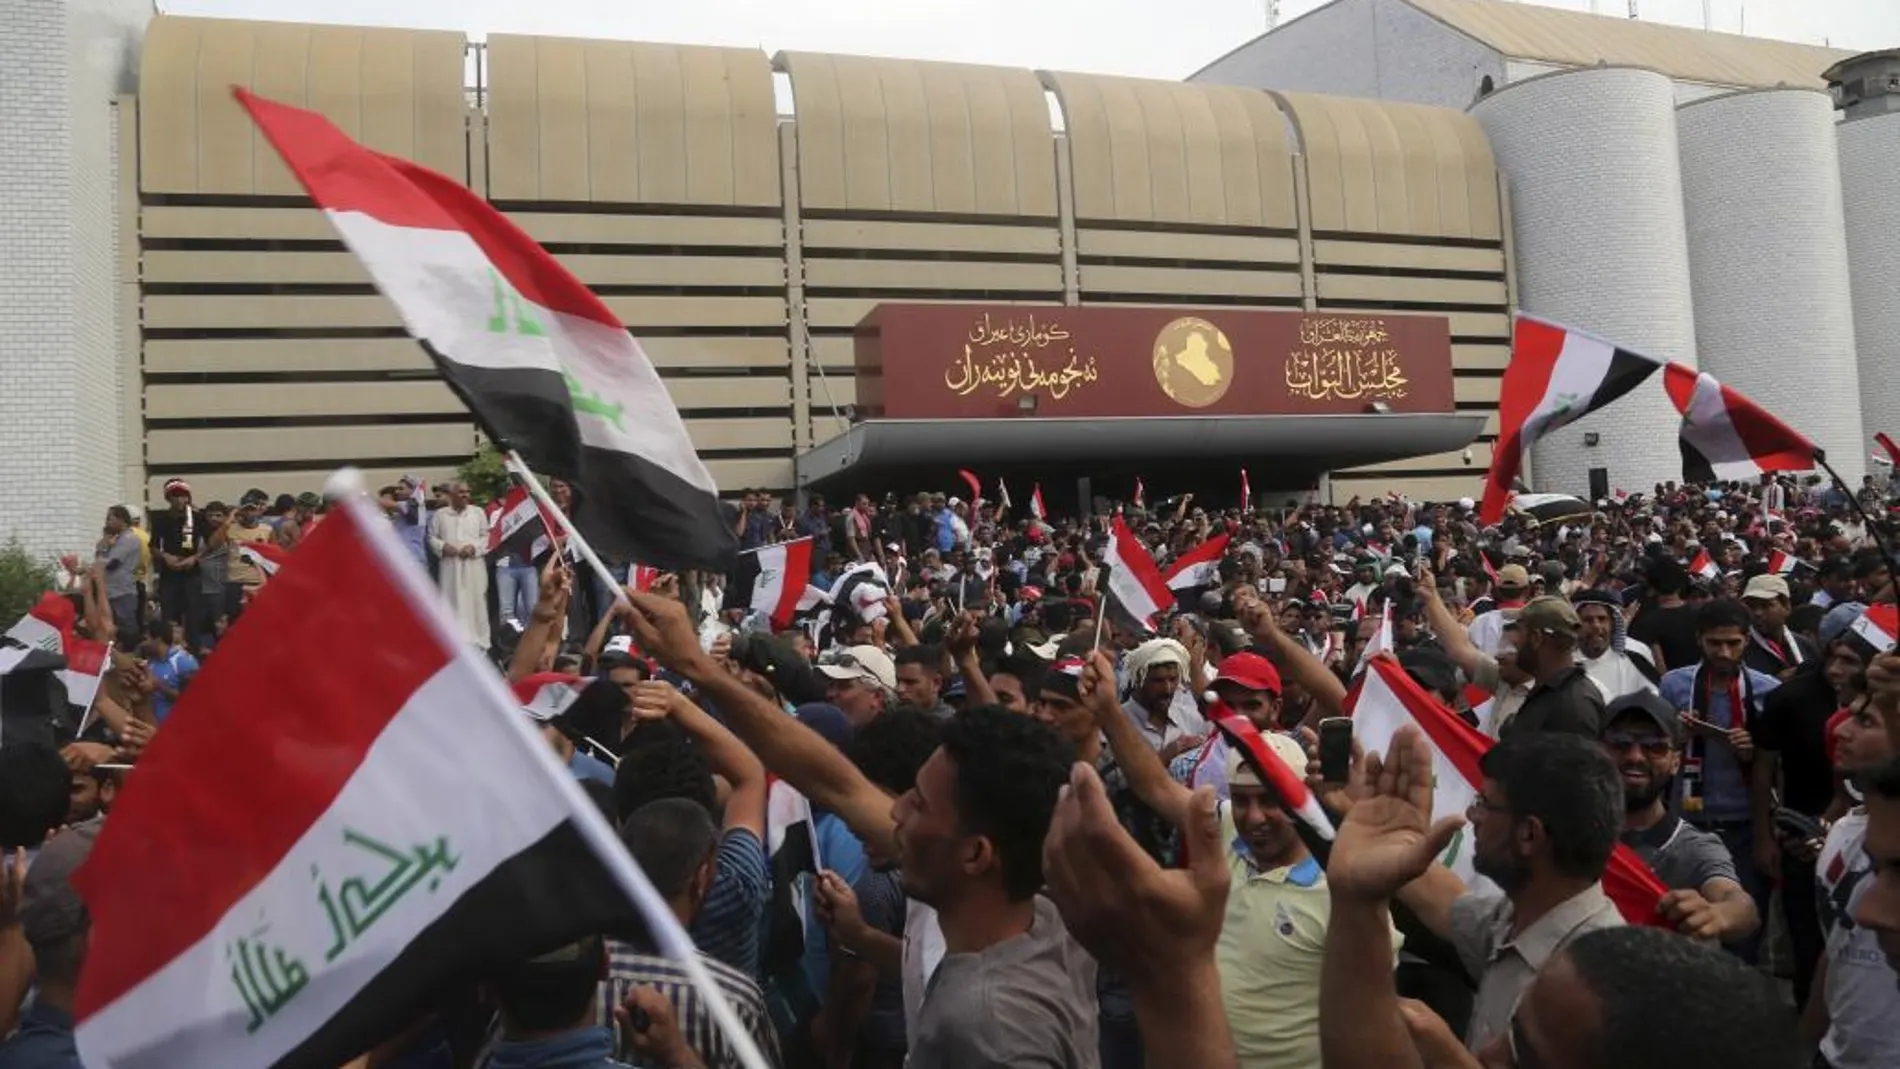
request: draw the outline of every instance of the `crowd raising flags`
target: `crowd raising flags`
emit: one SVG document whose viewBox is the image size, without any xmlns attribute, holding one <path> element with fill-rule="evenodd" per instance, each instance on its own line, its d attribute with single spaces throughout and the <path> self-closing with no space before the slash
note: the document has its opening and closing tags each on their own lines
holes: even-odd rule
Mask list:
<svg viewBox="0 0 1900 1069">
<path fill-rule="evenodd" d="M 577 782 L 536 734 L 487 661 L 461 640 L 432 588 L 386 524 L 353 498 L 331 513 L 255 601 L 139 760 L 76 883 L 90 910 L 93 937 L 76 998 L 77 1041 L 86 1063 L 128 1069 L 222 1066 L 335 1068 L 429 1012 L 445 989 L 597 932 L 645 932 L 693 981 L 738 1050 L 752 1045 L 678 924 Z M 268 691 L 280 716 L 246 715 Z M 376 628 L 339 628 L 336 621 L 368 618 Z"/>
<path fill-rule="evenodd" d="M 1525 453 L 1538 439 L 1628 394 L 1662 369 L 1665 392 L 1682 418 L 1679 435 L 1685 482 L 1751 481 L 1768 472 L 1811 470 L 1825 461 L 1813 443 L 1747 398 L 1709 375 L 1679 364 L 1664 363 L 1574 329 L 1520 314 L 1514 326 L 1513 352 L 1500 391 L 1500 434 L 1487 480 L 1480 517 L 1485 524 L 1497 523 L 1509 501 Z"/>
<path fill-rule="evenodd" d="M 458 182 L 408 161 L 380 154 L 355 143 L 324 117 L 236 90 L 236 96 L 369 273 L 490 437 L 519 454 L 532 469 L 569 480 L 579 488 L 574 521 L 600 554 L 675 569 L 726 570 L 737 552 L 737 537 L 721 509 L 713 479 L 698 457 L 665 387 L 638 344 L 605 304 L 504 215 Z"/>
</svg>

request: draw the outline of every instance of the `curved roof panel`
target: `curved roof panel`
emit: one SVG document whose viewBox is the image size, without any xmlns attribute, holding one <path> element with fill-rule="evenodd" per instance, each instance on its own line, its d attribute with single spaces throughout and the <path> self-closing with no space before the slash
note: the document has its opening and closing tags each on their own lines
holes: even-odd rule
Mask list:
<svg viewBox="0 0 1900 1069">
<path fill-rule="evenodd" d="M 460 33 L 161 16 L 152 19 L 144 41 L 139 94 L 140 180 L 144 192 L 235 195 L 295 195 L 304 192 L 230 94 L 235 84 L 269 98 L 322 112 L 350 136 L 372 148 L 411 159 L 459 179 L 467 179 L 467 140 L 463 90 L 465 39 Z"/>
<path fill-rule="evenodd" d="M 1289 229 L 1297 225 L 1291 147 L 1284 118 L 1268 97 L 1254 89 L 1045 71 L 1040 76 L 1062 104 L 1072 156 L 1075 211 L 1078 221 L 1124 221 Z"/>
<path fill-rule="evenodd" d="M 770 65 L 758 50 L 496 34 L 487 42 L 489 195 L 504 200 L 771 207 L 781 203 L 776 121 Z"/>
<path fill-rule="evenodd" d="M 1683 80 L 1736 87 L 1825 87 L 1823 72 L 1855 53 L 1845 50 L 1546 7 L 1531 3 L 1511 3 L 1498 0 L 1404 0 L 1412 6 L 1508 57 L 1573 66 L 1640 66 Z"/>
<path fill-rule="evenodd" d="M 1308 93 L 1272 93 L 1293 120 L 1307 171 L 1312 230 L 1424 237 L 1501 240 L 1502 230 L 1496 163 L 1482 129 L 1472 117 L 1452 109 Z"/>
<path fill-rule="evenodd" d="M 801 201 L 805 207 L 824 210 L 915 212 L 1054 218 L 1057 212 L 1052 128 L 1045 97 L 1031 72 L 1010 68 L 785 51 L 774 62 L 790 76 L 796 117 Z"/>
</svg>

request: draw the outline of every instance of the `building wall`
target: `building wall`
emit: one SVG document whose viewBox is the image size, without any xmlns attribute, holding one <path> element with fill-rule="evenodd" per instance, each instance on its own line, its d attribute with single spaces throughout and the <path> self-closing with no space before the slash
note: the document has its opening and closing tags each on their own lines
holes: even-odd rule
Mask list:
<svg viewBox="0 0 1900 1069">
<path fill-rule="evenodd" d="M 1863 430 L 1868 437 L 1883 432 L 1900 437 L 1900 289 L 1893 281 L 1900 277 L 1900 199 L 1895 190 L 1895 176 L 1900 174 L 1900 112 L 1848 120 L 1837 127 L 1848 258 L 1859 373 L 1859 399 Z M 1853 450 L 1856 460 L 1865 453 L 1865 446 Z M 1835 400 L 1845 404 L 1844 394 Z"/>
<path fill-rule="evenodd" d="M 841 432 L 857 399 L 851 330 L 880 301 L 1253 306 L 1446 314 L 1452 322 L 1458 408 L 1493 413 L 1508 346 L 1509 268 L 1495 162 L 1476 122 L 1453 110 L 1216 86 L 858 57 L 492 35 L 478 60 L 481 100 L 464 99 L 459 34 L 165 18 L 152 26 L 139 104 L 140 396 L 147 494 L 174 474 L 190 478 L 200 497 L 233 497 L 249 486 L 314 490 L 336 464 L 357 463 L 375 485 L 409 469 L 436 479 L 475 447 L 475 429 L 380 296 L 227 94 L 202 88 L 248 82 L 257 93 L 322 111 L 372 148 L 418 159 L 483 192 L 595 290 L 641 340 L 721 488 L 792 489 L 794 455 Z M 1496 421 L 1469 450 L 1335 474 L 1340 497 L 1397 490 L 1441 498 L 1476 493 Z M 795 120 L 775 115 L 773 70 L 789 77 Z M 1051 123 L 1050 97 L 1062 105 L 1062 133 Z"/>
<path fill-rule="evenodd" d="M 1832 464 L 1849 482 L 1858 483 L 1867 455 L 1860 408 L 1849 269 L 1833 106 L 1826 92 L 1792 89 L 1752 91 L 1707 98 L 1679 108 L 1677 122 L 1701 368 L 1772 409 L 1782 420 L 1826 449 Z M 1826 389 L 1790 389 L 1792 374 Z"/>
<path fill-rule="evenodd" d="M 1628 68 L 1595 68 L 1551 74 L 1509 86 L 1474 105 L 1472 113 L 1486 132 L 1509 183 L 1514 229 L 1520 309 L 1600 335 L 1659 359 L 1696 364 L 1696 332 L 1672 82 L 1661 74 Z M 1679 452 L 1671 446 L 1679 419 L 1662 390 L 1643 390 L 1546 437 L 1533 451 L 1537 487 L 1576 493 L 1587 486 L 1589 468 L 1607 467 L 1611 486 L 1634 492 L 1681 475 Z M 1584 434 L 1598 433 L 1600 445 L 1586 448 Z"/>
<path fill-rule="evenodd" d="M 1505 83 L 1505 63 L 1496 52 L 1399 0 L 1337 0 L 1242 46 L 1193 75 L 1189 81 L 1401 101 L 1462 109 L 1473 102 L 1486 75 L 1498 86 Z"/>
<path fill-rule="evenodd" d="M 91 544 L 107 505 L 117 502 L 120 458 L 114 240 L 116 219 L 114 96 L 133 84 L 139 31 L 151 14 L 150 0 L 8 0 L 0 8 L 0 234 L 0 382 L 0 481 L 15 489 L 0 516 L 0 540 L 16 535 L 35 553 Z"/>
</svg>

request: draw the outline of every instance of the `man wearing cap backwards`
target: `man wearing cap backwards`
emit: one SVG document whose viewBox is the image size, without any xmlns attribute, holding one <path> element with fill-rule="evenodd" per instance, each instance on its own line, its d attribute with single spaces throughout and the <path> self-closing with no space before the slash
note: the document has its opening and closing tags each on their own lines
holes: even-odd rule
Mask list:
<svg viewBox="0 0 1900 1069">
<path fill-rule="evenodd" d="M 0 1045 L 0 1067 L 7 1069 L 83 1069 L 75 1048 L 73 1008 L 77 982 L 87 954 L 90 921 L 84 904 L 68 879 L 87 860 L 103 822 L 102 817 L 74 826 L 48 840 L 27 871 L 15 918 L 0 914 L 0 931 L 16 920 L 33 954 L 37 994 L 31 1006 L 22 1012 L 17 1033 Z M 0 858 L 0 880 L 13 880 L 15 857 Z"/>
<path fill-rule="evenodd" d="M 1216 955 L 1223 999 L 1241 1069 L 1321 1069 L 1319 1042 L 1320 969 L 1331 907 L 1323 870 L 1308 851 L 1275 795 L 1235 750 L 1226 755 L 1223 771 L 1228 799 L 1219 808 L 1223 839 L 1227 840 L 1230 889 Z M 1187 818 L 1194 792 L 1173 779 L 1132 722 L 1114 702 L 1113 670 L 1104 654 L 1093 653 L 1078 685 L 1081 699 L 1105 737 L 1131 787 L 1144 803 L 1170 821 Z M 1262 734 L 1273 756 L 1304 777 L 1307 759 L 1301 745 L 1286 735 Z M 1249 674 L 1254 685 L 1269 682 L 1263 675 Z M 1390 936 L 1395 953 L 1402 940 L 1394 930 Z M 1237 680 L 1229 680 L 1230 688 L 1253 689 Z"/>
<path fill-rule="evenodd" d="M 829 680 L 828 701 L 844 712 L 854 729 L 861 729 L 884 712 L 896 699 L 896 669 L 890 657 L 879 648 L 867 645 L 854 645 L 822 655 L 816 669 Z"/>
<path fill-rule="evenodd" d="M 1668 788 L 1680 766 L 1683 731 L 1678 713 L 1655 692 L 1641 691 L 1615 700 L 1606 708 L 1606 726 L 1599 739 L 1621 774 L 1626 812 L 1621 838 L 1671 890 L 1662 900 L 1662 913 L 1685 935 L 1718 942 L 1733 942 L 1752 934 L 1761 923 L 1753 901 L 1739 883 L 1733 860 L 1718 836 L 1687 826 L 1667 805 Z"/>
<path fill-rule="evenodd" d="M 1786 682 L 1802 665 L 1815 661 L 1819 653 L 1810 642 L 1785 626 L 1791 607 L 1790 589 L 1785 579 L 1777 575 L 1762 574 L 1749 579 L 1741 597 L 1755 623 L 1749 633 L 1743 662 L 1750 668 Z"/>
<path fill-rule="evenodd" d="M 191 487 L 184 480 L 173 478 L 164 485 L 164 494 L 169 508 L 151 515 L 151 538 L 158 578 L 161 612 L 165 620 L 186 626 L 189 645 L 196 649 L 202 637 L 197 632 L 202 614 L 202 596 L 198 557 L 207 548 L 206 541 L 213 533 L 203 511 L 193 507 Z"/>
</svg>

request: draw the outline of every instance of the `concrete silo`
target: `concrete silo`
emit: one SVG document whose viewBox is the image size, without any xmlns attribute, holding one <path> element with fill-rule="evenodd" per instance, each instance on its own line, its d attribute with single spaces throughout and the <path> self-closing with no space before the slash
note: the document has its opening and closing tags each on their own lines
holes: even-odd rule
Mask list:
<svg viewBox="0 0 1900 1069">
<path fill-rule="evenodd" d="M 1837 471 L 1856 484 L 1867 465 L 1858 388 L 1848 250 L 1833 110 L 1829 95 L 1817 90 L 1772 88 L 1706 97 L 1681 106 L 1677 117 L 1700 367 L 1754 400 L 1824 448 Z"/>
<path fill-rule="evenodd" d="M 1858 357 L 1861 419 L 1866 438 L 1883 431 L 1900 438 L 1900 284 L 1900 145 L 1900 49 L 1857 56 L 1827 71 L 1825 77 L 1836 88 L 1842 116 L 1837 131 L 1849 270 Z"/>
<path fill-rule="evenodd" d="M 1695 364 L 1695 326 L 1676 131 L 1675 89 L 1669 78 L 1644 69 L 1597 67 L 1547 74 L 1515 83 L 1477 102 L 1470 110 L 1484 128 L 1509 187 L 1520 309 L 1587 331 L 1653 358 Z M 1679 417 L 1656 379 L 1610 407 L 1558 431 L 1533 448 L 1533 476 L 1537 488 L 1570 493 L 1587 492 L 1592 469 L 1605 469 L 1608 487 L 1647 492 L 1653 483 L 1682 477 L 1676 430 Z"/>
</svg>

